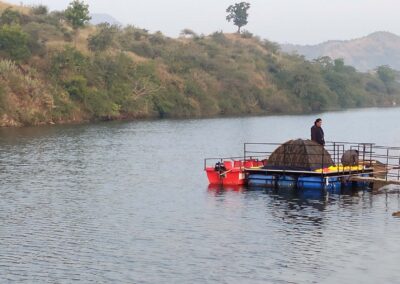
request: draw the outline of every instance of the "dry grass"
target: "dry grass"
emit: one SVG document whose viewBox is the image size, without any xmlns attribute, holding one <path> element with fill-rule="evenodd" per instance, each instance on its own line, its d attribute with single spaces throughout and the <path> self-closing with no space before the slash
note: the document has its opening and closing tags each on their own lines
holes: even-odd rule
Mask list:
<svg viewBox="0 0 400 284">
<path fill-rule="evenodd" d="M 126 50 L 124 54 L 128 56 L 130 58 L 135 62 L 144 63 L 142 62 L 147 62 L 149 59 L 142 57 L 133 52 L 127 51 Z"/>
<path fill-rule="evenodd" d="M 87 40 L 89 36 L 95 32 L 96 28 L 92 26 L 89 26 L 79 31 L 76 38 L 75 38 L 70 42 L 66 42 L 65 40 L 61 39 L 49 40 L 46 44 L 47 48 L 51 50 L 63 50 L 65 47 L 65 45 L 70 45 L 75 47 L 76 49 L 85 54 L 89 54 L 90 52 L 87 45 Z M 71 28 L 67 26 L 64 27 L 68 29 L 72 32 Z"/>
<path fill-rule="evenodd" d="M 168 72 L 168 68 L 167 66 L 163 64 L 159 64 L 157 67 L 156 71 L 158 76 L 163 83 L 172 82 L 172 84 L 176 86 L 180 91 L 184 90 L 184 86 L 185 84 L 184 80 L 180 77 L 174 74 L 172 74 Z"/>
<path fill-rule="evenodd" d="M 57 40 L 55 41 L 48 41 L 46 44 L 46 48 L 47 46 L 48 51 L 61 51 L 65 49 L 66 43 L 66 42 L 61 40 Z M 71 41 L 70 45 L 73 46 L 73 44 Z"/>
<path fill-rule="evenodd" d="M 30 9 L 30 7 L 26 6 L 16 5 L 12 4 L 2 1 L 0 1 L 0 10 L 1 12 L 8 8 L 11 8 L 16 10 L 22 13 L 27 14 L 29 13 Z"/>
<path fill-rule="evenodd" d="M 74 39 L 74 44 L 76 48 L 82 52 L 87 53 L 89 52 L 88 47 L 87 41 L 90 35 L 96 32 L 96 27 L 92 26 L 88 26 L 83 29 L 79 30 L 78 35 L 76 39 Z"/>
<path fill-rule="evenodd" d="M 265 74 L 259 73 L 255 73 L 255 71 L 249 79 L 249 82 L 254 85 L 261 89 L 267 88 L 271 87 L 271 84 Z"/>
</svg>

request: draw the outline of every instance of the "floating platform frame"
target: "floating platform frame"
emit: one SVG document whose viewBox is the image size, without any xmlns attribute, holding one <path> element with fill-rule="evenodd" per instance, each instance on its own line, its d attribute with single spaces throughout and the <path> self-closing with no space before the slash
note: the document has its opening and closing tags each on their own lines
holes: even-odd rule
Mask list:
<svg viewBox="0 0 400 284">
<path fill-rule="evenodd" d="M 373 188 L 387 184 L 400 184 L 400 147 L 378 146 L 372 143 L 332 142 L 328 142 L 324 147 L 337 167 L 332 170 L 326 169 L 323 163 L 324 157 L 320 159 L 322 165 L 312 165 L 322 170 L 316 171 L 291 169 L 284 166 L 277 169 L 271 168 L 245 168 L 247 184 L 250 186 L 260 186 L 271 188 L 321 189 L 323 190 L 334 191 L 344 187 L 349 187 L 364 188 L 371 185 L 372 189 Z M 244 143 L 244 159 L 268 159 L 275 150 L 284 144 L 276 143 Z M 341 166 L 343 155 L 350 150 L 356 153 L 356 164 L 347 166 Z M 299 155 L 299 153 L 292 153 L 289 146 L 286 152 L 284 149 L 284 155 L 289 158 L 294 155 Z"/>
</svg>

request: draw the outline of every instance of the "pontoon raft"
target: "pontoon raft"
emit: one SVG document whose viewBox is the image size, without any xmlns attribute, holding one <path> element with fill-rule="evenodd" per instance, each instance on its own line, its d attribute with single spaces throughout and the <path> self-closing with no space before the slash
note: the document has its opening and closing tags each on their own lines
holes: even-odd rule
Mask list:
<svg viewBox="0 0 400 284">
<path fill-rule="evenodd" d="M 244 143 L 244 155 L 239 158 L 207 158 L 204 162 L 204 168 L 207 173 L 209 183 L 213 185 L 246 185 L 250 187 L 281 188 L 289 189 L 337 191 L 343 188 L 360 188 L 373 187 L 377 185 L 394 184 L 400 184 L 400 147 L 394 147 L 378 146 L 372 143 L 328 142 L 324 147 L 310 140 L 297 139 L 288 141 L 282 144 L 274 143 Z"/>
</svg>

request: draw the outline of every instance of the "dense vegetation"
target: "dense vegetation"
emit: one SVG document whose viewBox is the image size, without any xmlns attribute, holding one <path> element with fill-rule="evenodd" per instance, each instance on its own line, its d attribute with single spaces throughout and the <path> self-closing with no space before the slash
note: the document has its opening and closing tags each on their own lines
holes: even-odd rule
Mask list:
<svg viewBox="0 0 400 284">
<path fill-rule="evenodd" d="M 352 67 L 344 65 L 342 60 L 332 60 L 326 57 L 313 61 L 307 61 L 303 57 L 281 53 L 276 44 L 253 36 L 246 31 L 241 34 L 224 34 L 218 31 L 208 36 L 198 35 L 186 28 L 179 39 L 174 39 L 164 36 L 161 32 L 150 33 L 146 30 L 132 26 L 121 27 L 105 24 L 84 27 L 71 25 L 65 12 L 49 12 L 43 5 L 28 9 L 17 7 L 9 8 L 0 2 L 0 125 L 26 125 L 131 118 L 199 117 L 225 115 L 288 113 L 303 113 L 354 107 L 385 106 L 400 102 L 400 88 L 395 71 L 382 65 L 375 73 L 359 73 Z"/>
</svg>

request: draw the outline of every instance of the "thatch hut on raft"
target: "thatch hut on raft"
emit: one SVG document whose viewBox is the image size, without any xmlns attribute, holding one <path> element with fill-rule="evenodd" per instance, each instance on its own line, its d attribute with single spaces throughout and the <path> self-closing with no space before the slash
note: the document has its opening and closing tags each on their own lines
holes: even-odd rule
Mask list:
<svg viewBox="0 0 400 284">
<path fill-rule="evenodd" d="M 265 167 L 266 169 L 287 170 L 312 171 L 323 168 L 329 167 L 335 165 L 329 153 L 322 145 L 310 140 L 298 139 L 294 140 L 289 140 L 280 146 L 271 154 Z"/>
</svg>

